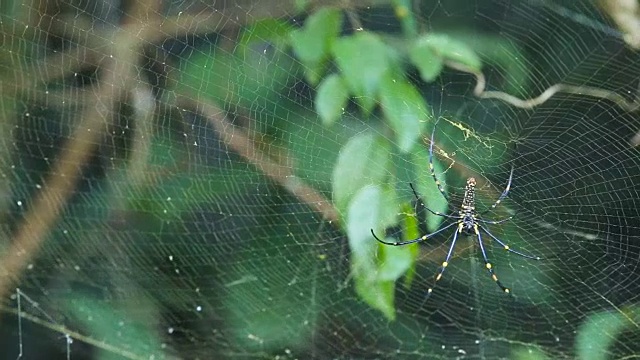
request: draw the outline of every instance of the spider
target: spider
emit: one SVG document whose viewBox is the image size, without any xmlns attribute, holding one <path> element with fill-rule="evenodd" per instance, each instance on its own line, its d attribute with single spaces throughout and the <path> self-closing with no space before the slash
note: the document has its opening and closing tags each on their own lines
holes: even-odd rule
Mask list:
<svg viewBox="0 0 640 360">
<path fill-rule="evenodd" d="M 388 243 L 379 239 L 371 228 L 371 233 L 376 240 L 386 245 L 400 246 L 424 241 L 452 227 L 456 226 L 447 255 L 435 277 L 433 284 L 427 291 L 427 297 L 431 294 L 435 285 L 441 278 L 449 263 L 459 235 L 475 236 L 487 270 L 491 278 L 505 293 L 509 294 L 511 290 L 500 282 L 486 253 L 481 234 L 483 232 L 503 247 L 507 251 L 528 259 L 541 260 L 541 257 L 529 255 L 512 249 L 489 231 L 487 224 L 499 224 L 511 220 L 513 216 L 499 220 L 486 220 L 481 217 L 493 209 L 507 196 L 511 186 L 514 169 L 512 166 L 507 184 L 502 193 L 492 206 L 482 213 L 478 213 L 475 208 L 475 197 L 476 179 L 472 177 L 468 178 L 466 184 L 462 202 L 459 211 L 448 214 L 444 214 L 431 210 L 423 204 L 426 210 L 435 215 L 450 219 L 455 219 L 455 221 L 430 234 L 424 235 L 412 240 L 399 242 Z M 435 173 L 433 163 L 433 152 L 436 121 L 431 138 L 429 157 L 429 169 L 440 193 L 448 201 L 450 201 Z M 422 202 L 412 184 L 409 184 L 416 199 Z"/>
</svg>

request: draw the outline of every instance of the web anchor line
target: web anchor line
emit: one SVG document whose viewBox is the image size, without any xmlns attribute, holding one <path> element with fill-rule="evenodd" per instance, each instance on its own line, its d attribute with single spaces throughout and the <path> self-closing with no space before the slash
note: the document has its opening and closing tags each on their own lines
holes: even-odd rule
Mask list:
<svg viewBox="0 0 640 360">
<path fill-rule="evenodd" d="M 22 311 L 22 299 L 26 300 L 29 304 L 47 319 L 51 324 L 55 324 L 61 326 L 55 319 L 41 308 L 38 303 L 32 299 L 23 292 L 18 288 L 16 288 L 16 298 L 18 317 L 18 328 L 19 352 L 16 360 L 22 359 L 24 354 L 23 349 L 23 344 L 22 319 L 24 315 Z M 69 333 L 64 333 L 63 335 L 65 339 L 66 345 L 66 359 L 69 360 L 71 359 L 71 344 L 73 343 L 73 339 Z"/>
</svg>

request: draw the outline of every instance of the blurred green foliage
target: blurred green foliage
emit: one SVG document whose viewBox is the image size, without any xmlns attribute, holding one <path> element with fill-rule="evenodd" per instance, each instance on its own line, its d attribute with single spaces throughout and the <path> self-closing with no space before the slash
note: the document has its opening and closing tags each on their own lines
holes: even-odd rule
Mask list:
<svg viewBox="0 0 640 360">
<path fill-rule="evenodd" d="M 472 77 L 460 79 L 447 72 L 447 64 L 456 63 L 474 71 L 500 69 L 496 87 L 516 95 L 542 87 L 531 80 L 536 56 L 578 66 L 573 78 L 593 72 L 574 55 L 585 49 L 584 42 L 551 41 L 542 55 L 521 46 L 498 31 L 476 32 L 459 20 L 425 31 L 424 18 L 442 21 L 428 3 L 416 8 L 411 1 L 395 0 L 375 11 L 394 14 L 376 28 L 352 29 L 346 10 L 322 7 L 302 19 L 267 18 L 239 28 L 233 39 L 226 33 L 189 43 L 173 60 L 179 80 L 157 93 L 176 91 L 222 105 L 233 130 L 244 131 L 270 161 L 289 160 L 293 181 L 303 181 L 331 200 L 340 217 L 337 230 L 260 171 L 260 167 L 235 154 L 202 116 L 158 95 L 158 115 L 145 139 L 149 142 L 143 167 L 144 181 L 131 181 L 129 157 L 139 120 L 124 104 L 114 111 L 114 124 L 82 174 L 82 180 L 34 267 L 25 276 L 32 291 L 42 290 L 47 310 L 98 339 L 135 354 L 237 357 L 303 357 L 317 351 L 316 357 L 367 356 L 386 357 L 400 348 L 408 354 L 435 354 L 450 337 L 475 345 L 484 335 L 479 327 L 489 324 L 492 341 L 487 356 L 538 360 L 574 352 L 579 359 L 608 359 L 616 343 L 638 318 L 634 306 L 615 312 L 597 312 L 580 319 L 573 312 L 571 295 L 553 291 L 557 279 L 572 282 L 574 274 L 551 259 L 541 266 L 513 256 L 492 258 L 504 282 L 525 278 L 518 290 L 527 300 L 470 299 L 475 307 L 455 309 L 459 318 L 443 320 L 407 300 L 425 297 L 424 279 L 433 274 L 441 260 L 436 249 L 446 239 L 400 247 L 384 246 L 373 239 L 371 229 L 389 242 L 412 239 L 440 228 L 443 218 L 419 210 L 423 205 L 442 214 L 458 206 L 442 197 L 429 172 L 428 144 L 436 119 L 434 169 L 446 193 L 457 194 L 467 174 L 457 168 L 469 168 L 497 184 L 491 171 L 510 161 L 516 152 L 508 121 L 518 122 L 517 114 L 500 103 L 487 109 L 471 100 Z M 5 221 L 7 229 L 17 226 L 31 199 L 45 183 L 51 164 L 68 138 L 80 109 L 55 109 L 30 92 L 4 91 L 0 97 L 5 149 L 2 168 L 11 178 Z M 1 3 L 4 40 L 0 50 L 2 86 L 27 76 L 17 70 L 46 52 L 50 55 L 67 48 L 53 48 L 36 34 L 6 22 L 21 8 L 14 2 Z M 561 237 L 533 231 L 533 223 L 516 220 L 493 232 L 514 247 L 570 248 L 574 257 L 589 263 L 592 258 Z M 474 282 L 463 269 L 474 261 L 460 255 L 449 275 L 464 292 L 446 291 L 466 298 L 445 300 L 442 308 L 456 306 L 471 298 Z M 568 313 L 577 327 L 574 348 L 549 349 L 537 344 L 569 321 L 555 313 Z M 56 83 L 56 90 L 76 90 L 94 81 L 95 72 L 86 69 Z M 522 191 L 545 200 L 558 199 L 540 181 Z M 474 8 L 462 0 L 440 5 L 472 9 L 466 20 L 477 20 Z M 495 191 L 478 191 L 478 201 L 490 205 Z M 597 194 L 608 193 L 610 182 L 599 181 Z M 437 97 L 451 87 L 465 95 Z M 118 358 L 111 352 L 103 349 L 95 358 Z M 407 183 L 413 183 L 421 199 L 417 202 Z M 295 1 L 298 10 L 306 9 L 310 1 Z M 552 33 L 552 26 L 539 26 L 542 34 Z M 557 204 L 559 214 L 572 214 L 568 210 Z M 542 334 L 524 327 L 534 323 Z M 319 339 L 323 342 L 315 349 L 308 345 Z M 175 341 L 167 349 L 165 336 Z M 550 138 L 567 141 L 555 132 Z"/>
</svg>

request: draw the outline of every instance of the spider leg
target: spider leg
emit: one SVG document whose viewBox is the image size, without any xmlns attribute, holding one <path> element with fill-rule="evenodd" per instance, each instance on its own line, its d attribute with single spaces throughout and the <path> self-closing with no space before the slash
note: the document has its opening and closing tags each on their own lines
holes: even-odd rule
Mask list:
<svg viewBox="0 0 640 360">
<path fill-rule="evenodd" d="M 444 198 L 448 201 L 449 201 L 449 199 L 442 187 L 440 182 L 436 176 L 433 164 L 433 157 L 434 139 L 436 127 L 439 120 L 439 117 L 434 124 L 434 127 L 432 133 L 430 145 L 429 150 L 429 168 L 431 175 L 433 178 L 436 184 L 438 189 Z"/>
<path fill-rule="evenodd" d="M 424 208 L 431 213 L 438 216 L 449 218 L 453 218 L 457 219 L 460 217 L 451 215 L 443 214 L 439 212 L 429 209 L 420 198 L 413 186 L 412 183 L 409 183 L 415 197 L 416 197 L 417 201 L 421 203 Z"/>
<path fill-rule="evenodd" d="M 418 242 L 424 241 L 449 228 L 458 223 L 454 222 L 430 234 L 424 235 L 415 239 L 407 241 L 390 243 L 383 241 L 375 235 L 375 234 L 372 228 L 371 232 L 374 238 L 379 242 L 386 245 L 398 246 L 410 244 Z"/>
<path fill-rule="evenodd" d="M 445 261 L 441 265 L 440 271 L 437 274 L 431 287 L 427 291 L 427 298 L 433 291 L 433 289 L 438 281 L 441 279 L 444 272 L 448 265 L 454 249 L 458 236 L 461 232 L 463 227 L 463 223 L 461 221 L 457 223 L 458 227 L 454 233 L 452 242 L 447 254 Z"/>
<path fill-rule="evenodd" d="M 512 183 L 512 181 L 514 170 L 514 166 L 512 163 L 512 165 L 507 185 L 499 197 L 493 205 L 489 208 L 481 213 L 479 215 L 483 215 L 496 208 L 501 202 L 508 194 Z"/>
<path fill-rule="evenodd" d="M 541 260 L 541 257 L 537 256 L 528 255 L 512 249 L 506 244 L 495 236 L 490 232 L 489 232 L 487 228 L 482 226 L 483 225 L 479 225 L 479 228 L 482 230 L 494 240 L 500 244 L 506 251 L 516 254 L 523 257 L 535 260 Z"/>
<path fill-rule="evenodd" d="M 510 293 L 510 289 L 504 286 L 499 280 L 492 267 L 492 265 L 489 261 L 483 244 L 481 235 L 478 224 L 474 224 L 474 231 L 477 237 L 478 242 L 485 264 L 485 266 L 489 273 L 491 277 L 502 290 L 506 293 Z"/>
</svg>

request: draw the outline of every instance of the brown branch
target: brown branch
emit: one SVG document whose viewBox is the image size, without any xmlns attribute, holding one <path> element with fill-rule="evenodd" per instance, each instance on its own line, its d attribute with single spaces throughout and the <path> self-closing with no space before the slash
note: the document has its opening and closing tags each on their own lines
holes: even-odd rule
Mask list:
<svg viewBox="0 0 640 360">
<path fill-rule="evenodd" d="M 241 156 L 268 177 L 319 213 L 326 219 L 337 225 L 339 221 L 338 213 L 329 200 L 294 174 L 289 167 L 278 163 L 262 152 L 258 148 L 244 131 L 228 122 L 224 111 L 212 102 L 201 100 L 196 96 L 182 94 L 178 96 L 178 104 L 182 107 L 196 108 L 206 117 L 220 136 L 224 144 Z"/>
<path fill-rule="evenodd" d="M 99 142 L 109 122 L 109 111 L 114 108 L 115 101 L 123 95 L 131 80 L 136 76 L 135 66 L 140 46 L 183 34 L 217 31 L 229 26 L 241 26 L 262 18 L 283 16 L 295 9 L 295 0 L 279 3 L 276 7 L 254 6 L 231 15 L 214 12 L 209 14 L 192 16 L 179 16 L 168 19 L 158 19 L 159 9 L 157 0 L 137 1 L 131 12 L 140 15 L 133 18 L 128 18 L 111 46 L 102 47 L 103 43 L 95 44 L 96 49 L 80 46 L 59 55 L 39 61 L 30 67 L 35 71 L 28 71 L 29 76 L 2 86 L 2 93 L 16 94 L 57 78 L 63 77 L 86 66 L 98 66 L 108 53 L 111 57 L 104 68 L 105 79 L 101 80 L 92 106 L 87 107 L 80 117 L 81 121 L 58 157 L 41 192 L 34 197 L 29 210 L 15 233 L 10 246 L 0 259 L 0 298 L 5 296 L 28 263 L 32 260 L 72 194 L 82 168 Z M 221 110 L 214 105 L 205 103 L 193 103 L 202 109 L 226 143 L 276 182 L 322 214 L 327 219 L 337 223 L 339 218 L 334 208 L 328 200 L 293 174 L 288 167 L 280 165 L 255 149 L 248 137 L 226 121 Z M 332 5 L 340 7 L 344 0 L 320 0 L 312 3 L 312 7 Z M 82 32 L 90 40 L 105 38 L 91 32 Z M 371 6 L 375 1 L 361 1 L 357 6 Z"/>
<path fill-rule="evenodd" d="M 108 110 L 112 106 L 118 91 L 105 85 L 114 83 L 113 77 L 121 75 L 114 66 L 106 69 L 111 75 L 111 82 L 106 81 L 95 100 L 95 106 L 90 107 L 82 116 L 82 121 L 71 136 L 68 143 L 63 149 L 40 193 L 36 195 L 20 226 L 13 237 L 10 247 L 0 261 L 1 272 L 0 277 L 0 298 L 4 298 L 25 267 L 33 258 L 42 244 L 51 227 L 57 219 L 62 209 L 71 195 L 82 168 L 87 161 L 104 130 L 105 122 L 109 115 Z"/>
<path fill-rule="evenodd" d="M 58 156 L 42 189 L 34 198 L 29 209 L 17 229 L 9 246 L 0 259 L 0 298 L 5 298 L 28 264 L 33 260 L 72 194 L 81 172 L 95 148 L 102 139 L 116 102 L 125 92 L 137 73 L 135 69 L 139 40 L 144 37 L 137 33 L 122 31 L 114 41 L 111 50 L 113 57 L 105 66 L 103 73 L 104 77 L 99 84 L 93 104 L 87 107 L 81 115 L 81 121 Z M 146 3 L 142 1 L 136 4 Z"/>
</svg>

